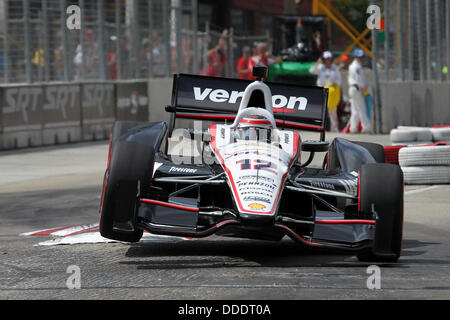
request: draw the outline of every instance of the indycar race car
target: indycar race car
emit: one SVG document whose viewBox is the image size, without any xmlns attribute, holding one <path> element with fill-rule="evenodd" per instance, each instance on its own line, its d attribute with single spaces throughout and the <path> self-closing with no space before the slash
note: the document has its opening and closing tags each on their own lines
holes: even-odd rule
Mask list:
<svg viewBox="0 0 450 320">
<path fill-rule="evenodd" d="M 172 102 L 165 110 L 171 114 L 170 122 L 147 123 L 126 121 L 116 122 L 112 130 L 107 167 L 104 180 L 100 209 L 100 232 L 103 237 L 126 242 L 138 242 L 145 231 L 154 234 L 198 238 L 214 235 L 278 241 L 287 235 L 305 248 L 330 250 L 354 254 L 362 261 L 396 261 L 401 253 L 403 222 L 403 176 L 399 166 L 386 163 L 383 146 L 370 143 L 354 142 L 338 138 L 330 144 L 325 141 L 325 117 L 328 89 L 316 87 L 302 87 L 261 81 L 267 76 L 267 68 L 258 66 L 253 70 L 256 81 L 219 78 L 181 74 L 174 75 Z M 176 142 L 187 135 L 190 141 L 199 141 L 200 151 L 187 157 L 169 151 L 169 142 Z M 174 129 L 177 118 L 209 120 L 216 121 L 205 130 Z M 302 141 L 298 130 L 315 131 L 321 136 L 317 141 Z M 323 168 L 309 168 L 315 154 L 321 152 L 325 154 Z M 301 151 L 310 153 L 307 162 L 300 163 Z M 179 130 L 186 134 L 177 136 Z M 184 138 L 179 143 L 186 143 Z"/>
</svg>

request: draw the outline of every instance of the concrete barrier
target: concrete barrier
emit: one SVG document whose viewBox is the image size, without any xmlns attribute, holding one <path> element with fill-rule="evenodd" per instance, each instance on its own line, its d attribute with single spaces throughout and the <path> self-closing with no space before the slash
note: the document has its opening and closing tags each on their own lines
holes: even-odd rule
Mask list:
<svg viewBox="0 0 450 320">
<path fill-rule="evenodd" d="M 128 82 L 121 81 L 116 83 L 116 119 L 119 120 L 145 121 L 149 121 L 149 106 L 148 83 L 147 81 L 126 81 Z"/>
<path fill-rule="evenodd" d="M 111 128 L 115 121 L 115 109 L 116 103 L 115 82 L 90 82 L 81 84 L 81 117 L 82 139 L 84 141 L 99 140 L 108 139 L 110 134 Z"/>
<path fill-rule="evenodd" d="M 148 81 L 149 113 L 149 121 L 152 122 L 163 121 L 170 122 L 170 114 L 165 111 L 165 107 L 171 103 L 172 87 L 173 78 L 155 78 Z"/>
<path fill-rule="evenodd" d="M 450 92 L 450 83 L 422 82 L 412 82 L 408 81 L 404 82 L 389 81 L 391 82 L 380 82 L 380 91 L 382 107 L 382 132 L 387 133 L 398 126 L 420 126 L 429 127 L 429 126 L 450 124 L 450 110 L 449 106 Z"/>
<path fill-rule="evenodd" d="M 20 85 L 18 86 L 4 86 L 0 88 L 0 94 L 2 131 L 0 141 L 1 142 L 0 149 L 11 149 L 38 146 L 42 145 L 43 102 L 43 87 L 39 85 Z"/>
<path fill-rule="evenodd" d="M 42 145 L 51 145 L 65 143 L 77 142 L 81 141 L 81 113 L 80 85 L 76 84 L 54 84 L 42 86 L 43 90 L 42 125 Z"/>
</svg>

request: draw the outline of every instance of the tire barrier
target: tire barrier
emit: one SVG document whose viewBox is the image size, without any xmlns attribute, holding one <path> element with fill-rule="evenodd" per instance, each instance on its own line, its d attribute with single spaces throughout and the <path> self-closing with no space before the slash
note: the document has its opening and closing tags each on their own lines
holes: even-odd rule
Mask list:
<svg viewBox="0 0 450 320">
<path fill-rule="evenodd" d="M 116 120 L 121 119 L 140 121 L 149 121 L 149 106 L 148 81 L 127 81 L 79 82 L 57 83 L 26 85 L 0 85 L 0 150 L 4 150 L 48 145 L 108 139 L 112 126 Z"/>
<path fill-rule="evenodd" d="M 414 147 L 404 147 L 399 150 L 399 163 L 404 173 L 405 181 L 406 184 L 450 184 L 450 143 L 436 143 L 431 145 Z"/>
<path fill-rule="evenodd" d="M 445 184 L 450 183 L 450 166 L 428 166 L 424 167 L 401 167 L 404 174 L 404 178 L 405 184 L 416 185 Z"/>
<path fill-rule="evenodd" d="M 431 144 L 434 142 L 450 142 L 450 126 L 440 126 L 428 128 L 424 127 L 408 127 L 400 126 L 395 129 L 391 130 L 390 135 L 391 140 L 393 145 L 407 145 L 411 146 L 416 145 L 424 145 Z"/>
</svg>

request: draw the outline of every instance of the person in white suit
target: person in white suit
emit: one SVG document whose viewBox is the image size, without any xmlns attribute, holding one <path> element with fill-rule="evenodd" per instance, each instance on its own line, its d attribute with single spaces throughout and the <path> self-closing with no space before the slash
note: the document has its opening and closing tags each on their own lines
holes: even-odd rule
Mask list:
<svg viewBox="0 0 450 320">
<path fill-rule="evenodd" d="M 359 121 L 362 125 L 362 132 L 367 133 L 371 132 L 371 124 L 367 115 L 366 104 L 364 94 L 367 90 L 367 85 L 362 64 L 362 60 L 364 56 L 364 51 L 360 49 L 355 49 L 353 54 L 354 58 L 353 62 L 349 65 L 348 75 L 349 95 L 351 106 L 350 131 L 352 133 L 357 133 L 358 131 Z"/>
<path fill-rule="evenodd" d="M 337 111 L 337 108 L 341 98 L 341 74 L 338 67 L 332 62 L 333 54 L 329 51 L 324 51 L 322 58 L 319 58 L 315 65 L 310 68 L 309 72 L 318 76 L 317 81 L 317 86 L 329 88 L 328 107 L 328 111 L 330 119 L 331 131 L 334 132 L 339 132 L 339 123 Z"/>
</svg>

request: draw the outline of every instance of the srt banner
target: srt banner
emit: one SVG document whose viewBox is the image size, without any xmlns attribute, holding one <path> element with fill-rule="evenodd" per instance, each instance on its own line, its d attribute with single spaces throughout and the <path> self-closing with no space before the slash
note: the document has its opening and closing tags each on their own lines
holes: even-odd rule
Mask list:
<svg viewBox="0 0 450 320">
<path fill-rule="evenodd" d="M 0 148 L 7 149 L 34 146 L 38 146 L 42 144 L 42 135 L 41 133 L 43 120 L 42 116 L 43 112 L 42 108 L 43 102 L 43 86 L 26 86 L 4 87 L 0 88 L 0 94 L 1 114 L 0 118 L 2 123 L 1 144 Z"/>
<path fill-rule="evenodd" d="M 83 83 L 81 86 L 81 106 L 82 122 L 83 140 L 94 140 L 109 138 L 110 130 L 115 120 L 115 84 L 106 82 L 102 83 Z"/>
</svg>

